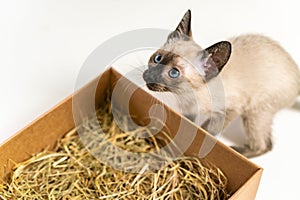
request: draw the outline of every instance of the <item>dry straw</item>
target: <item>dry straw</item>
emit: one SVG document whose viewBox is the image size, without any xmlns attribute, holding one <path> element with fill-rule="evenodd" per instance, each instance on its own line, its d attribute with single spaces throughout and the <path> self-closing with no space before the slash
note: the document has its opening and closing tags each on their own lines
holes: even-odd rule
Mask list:
<svg viewBox="0 0 300 200">
<path fill-rule="evenodd" d="M 159 154 L 155 153 L 159 151 L 162 143 L 156 138 L 151 136 L 151 128 L 144 127 L 135 129 L 128 123 L 130 118 L 117 113 L 119 119 L 126 128 L 122 132 L 113 119 L 110 103 L 98 112 L 98 119 L 91 119 L 85 122 L 79 127 L 81 136 L 85 138 L 83 143 L 75 129 L 66 134 L 58 143 L 54 151 L 44 151 L 21 163 L 16 164 L 8 182 L 0 185 L 0 199 L 123 199 L 202 199 L 228 199 L 226 191 L 227 179 L 219 169 L 214 167 L 207 168 L 202 165 L 198 158 L 183 156 L 176 158 L 172 158 L 172 149 L 168 149 Z M 149 161 L 160 160 L 164 161 L 158 170 L 148 170 L 155 165 Z M 100 162 L 91 154 L 105 158 L 108 162 Z M 101 122 L 102 133 L 97 123 Z M 89 152 L 84 146 L 88 146 Z M 140 137 L 146 135 L 150 137 Z M 131 158 L 133 152 L 135 156 Z"/>
</svg>

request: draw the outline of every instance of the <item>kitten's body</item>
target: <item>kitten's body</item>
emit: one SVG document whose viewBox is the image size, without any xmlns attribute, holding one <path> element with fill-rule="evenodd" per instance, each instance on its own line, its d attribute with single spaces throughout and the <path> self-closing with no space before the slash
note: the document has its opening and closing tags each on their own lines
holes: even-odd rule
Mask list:
<svg viewBox="0 0 300 200">
<path fill-rule="evenodd" d="M 219 74 L 224 84 L 227 103 L 226 104 L 228 108 L 234 108 L 240 113 L 253 109 L 260 109 L 277 110 L 292 104 L 300 91 L 300 74 L 297 65 L 286 51 L 274 41 L 264 36 L 258 35 L 245 35 L 229 39 L 232 45 L 232 52 L 229 61 Z"/>
<path fill-rule="evenodd" d="M 151 71 L 155 71 L 155 66 L 153 62 L 149 61 L 150 68 L 145 72 L 144 77 L 147 83 L 156 81 L 157 88 L 151 86 L 150 89 L 160 91 L 162 87 L 163 89 L 175 93 L 180 97 L 181 109 L 184 115 L 189 116 L 194 116 L 199 114 L 210 115 L 213 108 L 211 97 L 212 89 L 207 87 L 208 85 L 221 80 L 224 91 L 224 99 L 220 98 L 220 104 L 225 104 L 214 110 L 211 129 L 204 124 L 204 128 L 214 133 L 214 127 L 219 127 L 224 121 L 220 120 L 225 114 L 225 126 L 238 115 L 242 117 L 248 138 L 248 144 L 243 147 L 236 147 L 234 148 L 248 157 L 259 155 L 271 149 L 272 148 L 271 131 L 272 119 L 277 111 L 294 103 L 296 98 L 300 92 L 300 74 L 297 65 L 289 55 L 279 44 L 265 36 L 252 34 L 240 36 L 229 39 L 231 47 L 226 43 L 220 43 L 204 50 L 192 40 L 190 26 L 190 12 L 188 11 L 174 33 L 171 33 L 166 43 L 162 48 L 165 52 L 171 52 L 175 55 L 164 64 L 165 66 L 161 72 L 161 78 L 151 78 Z M 167 77 L 166 72 L 174 67 L 180 72 L 180 76 L 176 79 Z M 178 35 L 178 32 L 191 36 L 189 37 Z M 170 54 L 163 54 L 164 58 Z M 202 52 L 208 52 L 208 55 Z M 214 63 L 211 63 L 210 57 Z"/>
</svg>

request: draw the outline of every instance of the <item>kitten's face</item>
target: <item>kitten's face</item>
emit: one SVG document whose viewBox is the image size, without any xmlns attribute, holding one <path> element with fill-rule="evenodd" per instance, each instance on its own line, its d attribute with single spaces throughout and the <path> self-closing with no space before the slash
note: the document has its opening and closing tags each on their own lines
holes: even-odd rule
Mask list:
<svg viewBox="0 0 300 200">
<path fill-rule="evenodd" d="M 146 82 L 147 86 L 150 90 L 157 91 L 168 91 L 176 93 L 181 93 L 185 91 L 192 86 L 199 87 L 203 79 L 202 78 L 196 68 L 193 66 L 196 62 L 196 58 L 198 58 L 201 51 L 201 47 L 196 44 L 191 38 L 184 37 L 184 39 L 180 38 L 181 39 L 168 39 L 168 40 L 161 49 L 157 50 L 150 58 L 148 62 L 148 69 L 144 72 L 143 77 Z M 197 86 L 192 84 L 197 82 Z"/>
<path fill-rule="evenodd" d="M 170 33 L 165 44 L 149 58 L 148 69 L 143 73 L 143 77 L 149 89 L 155 91 L 169 91 L 175 93 L 180 94 L 201 88 L 206 82 L 218 75 L 218 74 L 229 59 L 231 52 L 231 44 L 225 41 L 217 43 L 203 50 L 200 46 L 196 44 L 192 38 L 191 25 L 190 26 L 191 18 L 191 14 L 188 10 L 175 30 Z"/>
</svg>

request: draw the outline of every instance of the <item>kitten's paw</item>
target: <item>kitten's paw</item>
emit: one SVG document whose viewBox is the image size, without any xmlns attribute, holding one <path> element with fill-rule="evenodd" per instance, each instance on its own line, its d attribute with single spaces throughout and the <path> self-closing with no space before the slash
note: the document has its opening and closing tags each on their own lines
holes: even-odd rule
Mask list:
<svg viewBox="0 0 300 200">
<path fill-rule="evenodd" d="M 269 151 L 270 150 L 269 148 L 265 149 L 259 149 L 255 150 L 251 149 L 248 145 L 243 145 L 245 146 L 231 146 L 232 150 L 233 148 L 234 150 L 248 158 L 250 158 L 258 156 L 263 154 Z"/>
<path fill-rule="evenodd" d="M 245 155 L 243 154 L 249 150 L 249 149 L 246 145 L 244 146 L 232 146 L 230 147 L 239 153 Z"/>
</svg>

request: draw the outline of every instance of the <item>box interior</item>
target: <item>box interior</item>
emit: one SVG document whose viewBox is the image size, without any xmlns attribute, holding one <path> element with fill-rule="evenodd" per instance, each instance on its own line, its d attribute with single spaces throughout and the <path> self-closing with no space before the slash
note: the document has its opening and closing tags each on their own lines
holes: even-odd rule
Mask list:
<svg viewBox="0 0 300 200">
<path fill-rule="evenodd" d="M 52 149 L 58 139 L 76 126 L 74 125 L 80 123 L 81 117 L 88 114 L 103 104 L 105 100 L 112 93 L 107 93 L 107 89 L 113 91 L 115 103 L 123 108 L 128 107 L 130 113 L 138 124 L 148 124 L 150 121 L 149 110 L 151 113 L 151 106 L 158 105 L 157 110 L 164 108 L 165 122 L 163 130 L 167 131 L 179 147 L 183 146 L 185 154 L 199 157 L 199 151 L 210 152 L 200 160 L 204 163 L 211 163 L 222 170 L 228 178 L 228 190 L 232 195 L 230 199 L 254 199 L 262 173 L 262 169 L 251 162 L 211 136 L 205 131 L 163 104 L 142 89 L 138 87 L 133 83 L 122 76 L 112 68 L 110 68 L 97 78 L 74 94 L 33 122 L 0 146 L 0 181 L 5 181 L 6 177 L 10 172 L 13 165 L 11 161 L 20 162 L 25 160 L 46 148 Z M 214 146 L 207 150 L 203 150 L 203 146 Z M 125 98 L 126 93 L 130 93 L 130 98 Z M 75 107 L 81 109 L 73 109 Z"/>
</svg>

